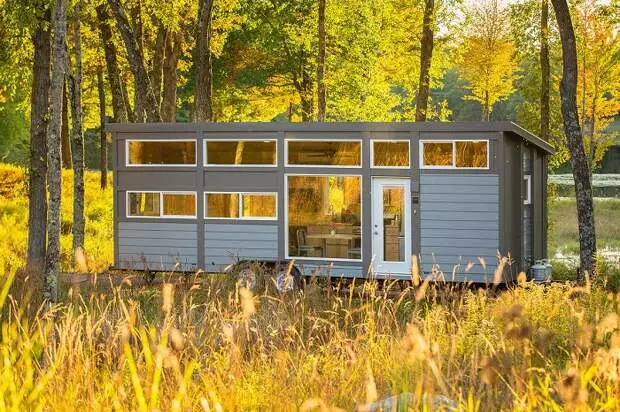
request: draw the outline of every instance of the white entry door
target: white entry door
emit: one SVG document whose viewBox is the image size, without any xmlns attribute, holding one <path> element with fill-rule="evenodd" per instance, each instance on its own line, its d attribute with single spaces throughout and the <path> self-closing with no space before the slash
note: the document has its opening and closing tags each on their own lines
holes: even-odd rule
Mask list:
<svg viewBox="0 0 620 412">
<path fill-rule="evenodd" d="M 410 179 L 394 178 L 374 178 L 372 190 L 372 248 L 375 273 L 379 275 L 402 275 L 409 274 L 411 269 L 411 204 Z"/>
</svg>

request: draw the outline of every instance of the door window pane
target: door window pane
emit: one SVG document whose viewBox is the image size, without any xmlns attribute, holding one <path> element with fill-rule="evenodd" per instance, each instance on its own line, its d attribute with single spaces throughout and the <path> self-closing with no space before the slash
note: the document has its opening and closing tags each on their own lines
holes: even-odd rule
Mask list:
<svg viewBox="0 0 620 412">
<path fill-rule="evenodd" d="M 196 216 L 196 205 L 195 194 L 163 193 L 163 216 Z"/>
<path fill-rule="evenodd" d="M 195 165 L 196 161 L 196 141 L 151 141 L 129 140 L 127 145 L 128 155 L 127 154 L 128 165 Z"/>
<path fill-rule="evenodd" d="M 456 167 L 473 168 L 486 168 L 488 164 L 488 141 L 455 141 L 456 149 Z"/>
<path fill-rule="evenodd" d="M 303 257 L 316 257 L 361 260 L 361 178 L 357 176 L 288 176 L 288 256 Z"/>
<path fill-rule="evenodd" d="M 322 166 L 349 166 L 354 167 L 361 166 L 361 143 L 358 141 L 315 141 L 291 140 L 287 142 L 288 146 L 288 165 L 295 165 Z"/>
<path fill-rule="evenodd" d="M 237 193 L 205 193 L 205 217 L 210 218 L 239 218 L 239 198 Z"/>
<path fill-rule="evenodd" d="M 453 166 L 453 142 L 423 142 L 423 166 Z"/>
<path fill-rule="evenodd" d="M 404 187 L 385 187 L 383 190 L 383 260 L 386 262 L 405 262 L 405 239 L 404 216 L 404 198 L 405 194 Z"/>
<path fill-rule="evenodd" d="M 276 140 L 251 140 L 225 141 L 211 140 L 205 142 L 206 146 L 206 165 L 276 165 Z"/>
<path fill-rule="evenodd" d="M 128 206 L 129 216 L 141 216 L 160 217 L 160 193 L 133 192 L 129 192 L 127 200 L 129 204 Z"/>
<path fill-rule="evenodd" d="M 410 162 L 409 159 L 409 142 L 407 141 L 398 142 L 390 141 L 373 141 L 373 166 L 378 167 L 409 167 Z"/>
<path fill-rule="evenodd" d="M 242 217 L 249 218 L 249 217 L 260 218 L 276 218 L 276 194 L 241 194 L 242 208 Z"/>
</svg>

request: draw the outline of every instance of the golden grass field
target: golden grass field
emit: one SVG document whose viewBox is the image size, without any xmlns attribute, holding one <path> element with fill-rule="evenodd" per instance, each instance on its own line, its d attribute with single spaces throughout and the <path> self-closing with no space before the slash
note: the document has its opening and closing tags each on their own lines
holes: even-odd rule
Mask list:
<svg viewBox="0 0 620 412">
<path fill-rule="evenodd" d="M 568 283 L 545 286 L 524 283 L 503 289 L 480 289 L 424 283 L 412 286 L 369 282 L 333 288 L 314 280 L 299 293 L 280 296 L 269 287 L 255 294 L 240 288 L 229 278 L 218 276 L 165 276 L 153 285 L 131 286 L 137 278 L 131 276 L 119 286 L 99 287 L 107 282 L 93 277 L 74 288 L 62 289 L 62 302 L 45 314 L 38 310 L 38 280 L 19 270 L 24 264 L 26 231 L 24 216 L 27 209 L 21 170 L 5 166 L 0 171 L 0 261 L 3 273 L 0 283 L 1 332 L 0 351 L 0 410 L 200 410 L 205 411 L 292 410 L 372 410 L 375 401 L 395 395 L 408 399 L 411 410 L 577 410 L 620 411 L 620 295 L 604 288 L 599 281 L 581 288 Z M 87 266 L 91 272 L 104 270 L 112 260 L 111 190 L 100 192 L 97 173 L 87 173 Z M 72 270 L 70 247 L 70 202 L 65 195 L 63 211 L 63 269 Z M 70 195 L 70 174 L 66 174 L 65 193 Z"/>
</svg>

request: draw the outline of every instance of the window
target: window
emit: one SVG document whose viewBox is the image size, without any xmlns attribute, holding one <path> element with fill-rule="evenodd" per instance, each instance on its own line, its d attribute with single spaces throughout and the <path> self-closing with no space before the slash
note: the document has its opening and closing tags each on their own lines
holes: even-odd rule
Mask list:
<svg viewBox="0 0 620 412">
<path fill-rule="evenodd" d="M 196 165 L 196 140 L 176 140 L 172 141 L 168 140 L 126 140 L 126 166 L 194 166 Z"/>
<path fill-rule="evenodd" d="M 422 161 L 421 167 L 428 169 L 438 168 L 453 169 L 463 168 L 466 169 L 488 169 L 489 165 L 488 140 L 467 140 L 445 141 L 421 141 L 420 143 L 422 155 L 421 159 Z"/>
<path fill-rule="evenodd" d="M 361 261 L 361 177 L 338 175 L 333 176 L 319 175 L 289 175 L 287 179 L 287 256 L 292 257 L 323 259 L 329 258 Z"/>
<path fill-rule="evenodd" d="M 277 219 L 277 197 L 276 193 L 239 193 L 207 192 L 205 195 L 205 218 L 226 219 L 252 219 L 256 220 L 265 219 Z"/>
<path fill-rule="evenodd" d="M 205 140 L 205 166 L 276 166 L 277 162 L 276 145 L 276 140 Z"/>
<path fill-rule="evenodd" d="M 196 217 L 196 192 L 127 192 L 127 217 L 165 217 L 192 218 Z"/>
<path fill-rule="evenodd" d="M 523 203 L 526 205 L 530 205 L 531 203 L 531 175 L 524 175 L 523 181 L 524 185 L 524 186 L 523 190 L 525 194 Z"/>
<path fill-rule="evenodd" d="M 361 167 L 361 141 L 334 140 L 330 141 L 306 140 L 287 140 L 287 165 L 298 166 L 318 166 Z"/>
<path fill-rule="evenodd" d="M 376 140 L 372 142 L 372 150 L 371 154 L 373 167 L 398 168 L 410 168 L 410 156 L 409 141 L 382 141 Z"/>
</svg>

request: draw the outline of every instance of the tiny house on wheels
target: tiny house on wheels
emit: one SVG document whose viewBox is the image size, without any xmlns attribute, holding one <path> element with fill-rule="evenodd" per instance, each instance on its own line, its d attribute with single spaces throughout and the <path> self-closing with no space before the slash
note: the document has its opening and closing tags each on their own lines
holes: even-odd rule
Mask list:
<svg viewBox="0 0 620 412">
<path fill-rule="evenodd" d="M 248 267 L 255 261 L 285 269 L 292 260 L 294 274 L 342 277 L 410 278 L 415 258 L 422 276 L 431 275 L 455 282 L 493 282 L 496 269 L 501 267 L 502 281 L 508 282 L 546 256 L 547 210 L 547 157 L 554 152 L 550 145 L 512 122 L 462 123 L 424 123 L 281 123 L 109 124 L 106 130 L 112 134 L 114 155 L 114 220 L 115 268 L 140 270 L 221 272 L 234 263 Z M 500 266 L 501 257 L 509 258 Z"/>
</svg>

